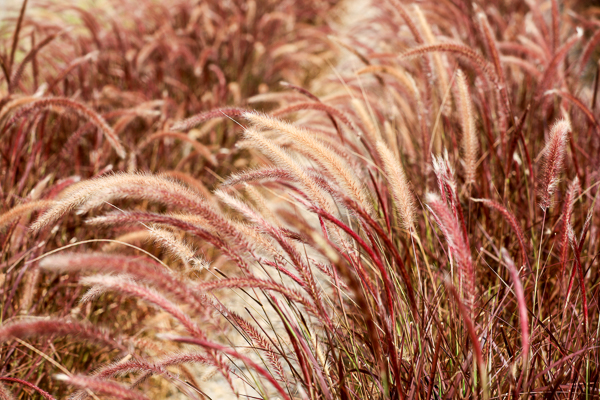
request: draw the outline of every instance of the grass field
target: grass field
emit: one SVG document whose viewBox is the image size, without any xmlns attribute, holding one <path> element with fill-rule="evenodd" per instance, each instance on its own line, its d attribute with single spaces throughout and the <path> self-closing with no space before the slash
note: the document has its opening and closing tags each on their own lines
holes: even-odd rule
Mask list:
<svg viewBox="0 0 600 400">
<path fill-rule="evenodd" d="M 0 399 L 222 399 L 453 399 L 600 398 L 598 189 L 600 165 L 599 82 L 600 7 L 585 1 L 407 1 L 259 0 L 140 2 L 104 1 L 85 3 L 40 2 L 0 4 L 0 247 Z"/>
</svg>

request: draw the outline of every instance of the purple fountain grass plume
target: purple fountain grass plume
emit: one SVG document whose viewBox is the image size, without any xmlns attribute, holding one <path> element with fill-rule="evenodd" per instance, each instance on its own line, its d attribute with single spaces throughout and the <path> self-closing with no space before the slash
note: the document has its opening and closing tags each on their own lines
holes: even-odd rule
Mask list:
<svg viewBox="0 0 600 400">
<path fill-rule="evenodd" d="M 559 279 L 561 283 L 561 286 L 564 285 L 564 274 L 566 270 L 567 261 L 570 244 L 569 241 L 574 234 L 571 220 L 571 216 L 575 202 L 579 193 L 580 189 L 579 181 L 578 177 L 575 177 L 568 189 L 564 202 L 563 210 L 561 215 L 562 221 L 562 232 L 560 238 L 560 272 Z"/>
<path fill-rule="evenodd" d="M 109 202 L 120 199 L 135 199 L 152 201 L 169 206 L 197 212 L 201 209 L 206 208 L 206 213 L 215 213 L 199 193 L 172 179 L 158 175 L 144 174 L 130 174 L 122 173 L 99 178 L 90 181 L 75 194 L 69 196 L 78 202 L 79 213 L 83 213 Z"/>
<path fill-rule="evenodd" d="M 260 133 L 253 129 L 247 129 L 244 136 L 251 141 L 253 146 L 257 148 L 264 154 L 280 167 L 289 171 L 298 181 L 303 187 L 314 202 L 318 204 L 322 207 L 328 210 L 332 209 L 331 202 L 327 200 L 314 180 L 308 174 L 305 169 L 284 150 L 265 137 Z"/>
<path fill-rule="evenodd" d="M 169 178 L 144 174 L 116 174 L 80 183 L 68 193 L 53 207 L 48 210 L 31 226 L 32 230 L 37 231 L 55 221 L 74 208 L 78 208 L 81 213 L 117 199 L 135 199 L 146 200 L 161 203 L 168 206 L 196 213 L 210 223 L 213 228 L 217 229 L 241 248 L 246 249 L 250 247 L 245 239 L 225 217 L 205 200 L 200 194 Z"/>
<path fill-rule="evenodd" d="M 523 373 L 527 369 L 530 347 L 531 346 L 529 333 L 530 329 L 528 317 L 528 310 L 524 291 L 518 271 L 513 261 L 508 252 L 505 248 L 501 248 L 502 259 L 508 268 L 513 284 L 518 307 L 520 323 L 522 348 L 522 358 L 523 362 L 522 369 Z"/>
<path fill-rule="evenodd" d="M 268 257 L 277 262 L 284 264 L 286 263 L 285 258 L 280 249 L 273 243 L 273 239 L 265 234 L 262 230 L 257 230 L 254 224 L 242 221 L 234 222 L 236 227 L 247 236 L 248 240 L 253 243 L 253 257 L 257 258 L 261 255 Z"/>
<path fill-rule="evenodd" d="M 132 358 L 134 359 L 128 358 L 111 363 L 97 370 L 92 376 L 94 379 L 103 380 L 117 376 L 123 376 L 129 373 L 134 373 L 139 372 L 170 376 L 171 374 L 159 363 L 152 363 L 140 358 Z M 79 396 L 72 396 L 70 400 L 75 400 Z M 87 397 L 85 393 L 81 393 L 83 398 Z"/>
<path fill-rule="evenodd" d="M 36 289 L 40 284 L 40 278 L 41 276 L 40 269 L 33 266 L 27 270 L 27 272 L 24 277 L 23 285 L 20 298 L 20 306 L 24 313 L 28 313 L 32 306 L 33 301 L 36 293 Z"/>
<path fill-rule="evenodd" d="M 265 198 L 254 186 L 244 182 L 244 188 L 247 195 L 251 199 L 260 215 L 262 215 L 265 219 L 265 220 L 274 225 L 278 224 L 277 223 L 277 218 L 271 209 Z"/>
<path fill-rule="evenodd" d="M 206 336 L 194 321 L 175 304 L 166 298 L 155 290 L 137 283 L 128 277 L 123 276 L 96 275 L 81 278 L 80 282 L 85 285 L 90 285 L 105 290 L 112 290 L 140 299 L 157 306 L 173 316 L 184 326 L 189 333 L 195 337 L 203 338 Z"/>
<path fill-rule="evenodd" d="M 457 95 L 461 118 L 462 132 L 463 132 L 462 141 L 463 154 L 465 167 L 466 183 L 471 184 L 475 183 L 476 169 L 478 156 L 479 144 L 475 127 L 475 123 L 473 106 L 466 78 L 463 72 L 459 69 L 456 74 L 457 91 Z"/>
<path fill-rule="evenodd" d="M 562 170 L 568 137 L 571 127 L 570 121 L 564 120 L 559 120 L 553 124 L 551 129 L 549 138 L 541 154 L 543 158 L 541 172 L 542 170 L 538 191 L 540 199 L 539 206 L 544 210 L 548 209 L 552 204 L 553 196 L 559 181 L 559 176 Z"/>
<path fill-rule="evenodd" d="M 208 263 L 199 256 L 196 253 L 187 242 L 177 236 L 172 232 L 165 229 L 161 229 L 156 226 L 149 226 L 148 229 L 151 236 L 158 245 L 181 260 L 186 264 L 191 264 L 196 269 L 203 269 L 208 267 Z"/>
<path fill-rule="evenodd" d="M 235 186 L 244 183 L 282 180 L 289 181 L 295 181 L 294 177 L 290 172 L 283 168 L 267 167 L 260 168 L 232 174 L 220 185 L 224 187 Z"/>
<path fill-rule="evenodd" d="M 1 230 L 13 222 L 17 219 L 22 217 L 32 212 L 37 211 L 43 210 L 52 207 L 56 202 L 52 200 L 37 200 L 24 203 L 14 207 L 8 211 L 0 215 L 0 230 Z"/>
<path fill-rule="evenodd" d="M 73 375 L 69 376 L 65 374 L 58 374 L 54 376 L 56 380 L 64 381 L 72 385 L 91 390 L 94 392 L 101 393 L 117 399 L 126 400 L 149 400 L 149 398 L 138 392 L 129 389 L 117 383 L 109 381 L 81 375 Z"/>
<path fill-rule="evenodd" d="M 454 178 L 454 172 L 449 162 L 447 150 L 445 150 L 444 155 L 437 157 L 432 155 L 432 165 L 436 176 L 441 197 L 452 204 L 456 201 L 456 184 Z"/>
<path fill-rule="evenodd" d="M 224 233 L 216 228 L 208 230 L 204 227 L 196 224 L 197 218 L 193 218 L 193 220 L 186 215 L 181 216 L 139 212 L 129 212 L 123 213 L 119 212 L 93 218 L 86 222 L 91 225 L 106 225 L 110 226 L 114 225 L 131 224 L 163 224 L 186 232 L 210 243 L 221 251 L 229 258 L 237 263 L 239 267 L 248 272 L 248 266 L 242 255 L 246 253 L 251 253 L 254 247 L 254 243 L 248 243 L 244 236 L 244 244 L 239 246 L 221 237 L 215 232 Z M 229 225 L 240 235 L 244 235 L 244 232 L 239 230 L 232 224 Z"/>
<path fill-rule="evenodd" d="M 465 241 L 458 220 L 451 212 L 447 205 L 437 194 L 431 193 L 427 193 L 426 197 L 427 205 L 432 214 L 434 219 L 445 237 L 451 254 L 457 262 L 459 282 L 464 294 L 465 303 L 468 308 L 470 314 L 474 312 L 473 308 L 476 295 L 476 288 L 475 271 L 473 267 L 471 255 L 468 245 Z"/>
<path fill-rule="evenodd" d="M 254 113 L 245 113 L 244 117 L 256 125 L 266 128 L 275 130 L 282 133 L 291 138 L 303 148 L 303 153 L 310 157 L 328 171 L 339 185 L 347 191 L 349 195 L 356 199 L 368 212 L 372 212 L 372 207 L 365 190 L 363 186 L 358 180 L 345 160 L 330 149 L 323 143 L 316 139 L 314 134 L 306 130 L 265 115 Z"/>
<path fill-rule="evenodd" d="M 104 273 L 128 274 L 141 281 L 149 283 L 155 287 L 189 306 L 193 312 L 199 315 L 203 314 L 207 307 L 212 306 L 212 301 L 205 296 L 195 291 L 186 283 L 159 264 L 148 258 L 142 259 L 135 257 L 97 253 L 65 253 L 48 256 L 40 261 L 40 268 L 50 270 L 58 270 L 67 272 L 76 271 L 96 271 Z"/>
<path fill-rule="evenodd" d="M 50 98 L 35 99 L 19 109 L 13 116 L 7 125 L 11 126 L 20 118 L 27 115 L 32 112 L 50 108 L 51 107 L 61 107 L 66 108 L 75 112 L 87 121 L 91 122 L 103 133 L 107 140 L 121 158 L 125 158 L 126 152 L 115 132 L 100 115 L 85 105 L 67 98 L 57 97 L 48 97 Z"/>
<path fill-rule="evenodd" d="M 412 233 L 414 231 L 415 219 L 415 213 L 414 196 L 402 165 L 396 158 L 385 144 L 381 141 L 377 143 L 377 149 L 383 162 L 387 178 L 390 184 L 390 190 L 395 201 L 397 209 L 401 218 L 403 227 Z"/>
<path fill-rule="evenodd" d="M 557 50 L 552 48 L 552 33 L 549 25 L 543 15 L 538 8 L 534 6 L 532 9 L 533 18 L 529 18 L 526 22 L 526 32 L 532 39 L 531 41 L 536 44 L 545 55 L 548 58 Z M 530 7 L 534 4 L 528 0 L 527 2 Z"/>
<path fill-rule="evenodd" d="M 93 301 L 98 299 L 101 296 L 107 293 L 108 289 L 99 285 L 91 287 L 79 298 L 78 304 L 82 306 Z M 125 274 L 121 274 L 116 276 L 125 279 L 131 279 L 132 276 Z"/>
<path fill-rule="evenodd" d="M 110 337 L 109 333 L 90 325 L 85 325 L 79 322 L 69 320 L 52 318 L 48 319 L 36 319 L 30 320 L 25 320 L 16 322 L 6 323 L 0 326 L 0 342 L 10 341 L 13 338 L 26 339 L 33 336 L 37 337 L 48 336 L 46 337 L 67 336 L 74 337 L 94 343 L 111 346 L 125 352 L 129 349 L 119 340 Z"/>
<path fill-rule="evenodd" d="M 170 128 L 175 131 L 187 131 L 206 121 L 217 118 L 238 117 L 242 116 L 247 110 L 239 108 L 218 108 L 208 111 L 197 114 L 184 120 L 173 123 Z"/>
<path fill-rule="evenodd" d="M 49 186 L 49 182 L 54 178 L 54 174 L 50 173 L 43 178 L 38 181 L 35 185 L 29 192 L 23 201 L 37 201 L 42 197 L 46 197 L 48 196 L 43 196 L 45 189 Z"/>
<path fill-rule="evenodd" d="M 454 172 L 449 162 L 447 150 L 445 150 L 443 156 L 436 157 L 432 155 L 432 160 L 434 172 L 435 173 L 442 198 L 445 202 L 449 203 L 452 211 L 455 217 L 460 224 L 462 230 L 464 242 L 469 246 L 469 239 L 465 222 L 464 215 L 456 190 L 456 183 L 454 177 Z"/>
<path fill-rule="evenodd" d="M 194 213 L 185 212 L 185 213 L 173 212 L 165 215 L 168 217 L 176 219 L 192 225 L 199 228 L 203 229 L 207 234 L 216 235 L 219 229 L 216 229 L 204 218 Z M 93 224 L 95 223 L 96 217 L 91 219 L 87 220 L 88 223 Z M 111 213 L 106 215 L 106 217 L 116 217 L 116 214 Z M 100 217 L 98 217 L 98 223 L 102 224 L 103 222 L 99 221 Z"/>
<path fill-rule="evenodd" d="M 165 367 L 188 363 L 201 363 L 211 365 L 213 365 L 213 360 L 207 357 L 203 354 L 195 352 L 177 352 L 169 354 L 162 357 L 156 361 L 156 364 Z"/>
<path fill-rule="evenodd" d="M 356 144 L 349 141 L 342 141 L 336 136 L 329 132 L 324 131 L 314 126 L 307 126 L 305 128 L 312 133 L 313 137 L 329 151 L 342 160 L 346 164 L 348 168 L 352 169 L 354 177 L 360 181 L 365 180 L 366 176 L 364 165 L 356 155 L 363 152 Z M 290 149 L 310 159 L 315 158 L 312 152 L 305 146 L 296 142 L 291 142 Z M 327 175 L 337 182 L 340 178 L 334 179 L 333 175 L 328 168 L 317 168 L 316 166 L 311 168 L 315 175 Z M 362 194 L 367 195 L 368 193 Z"/>
<path fill-rule="evenodd" d="M 288 380 L 285 375 L 283 367 L 279 359 L 277 352 L 266 338 L 251 324 L 232 311 L 228 316 L 241 330 L 246 335 L 247 335 L 257 348 L 259 350 L 265 352 L 271 366 L 275 371 L 281 382 L 287 382 Z"/>
<path fill-rule="evenodd" d="M 68 212 L 93 201 L 93 206 L 86 209 L 100 205 L 115 198 L 125 197 L 125 193 L 121 192 L 121 188 L 129 188 L 130 192 L 134 187 L 137 192 L 137 197 L 147 196 L 167 204 L 175 202 L 176 206 L 193 208 L 199 201 L 198 197 L 190 190 L 171 181 L 154 176 L 142 174 L 117 174 L 112 176 L 97 178 L 92 180 L 84 181 L 72 186 L 63 192 L 59 202 L 44 214 L 32 225 L 31 229 L 37 231 L 54 222 Z M 154 184 L 160 190 L 154 191 L 148 189 Z M 163 196 L 158 196 L 160 191 Z"/>
</svg>

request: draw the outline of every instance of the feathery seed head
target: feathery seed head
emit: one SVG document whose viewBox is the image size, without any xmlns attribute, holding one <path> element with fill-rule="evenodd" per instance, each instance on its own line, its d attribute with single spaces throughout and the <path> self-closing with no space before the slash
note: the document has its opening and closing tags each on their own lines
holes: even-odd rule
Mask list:
<svg viewBox="0 0 600 400">
<path fill-rule="evenodd" d="M 552 126 L 549 138 L 541 154 L 543 158 L 542 164 L 540 185 L 538 190 L 540 198 L 539 205 L 544 211 L 552 205 L 553 196 L 559 182 L 560 174 L 562 170 L 568 137 L 571 128 L 570 121 L 563 119 L 558 121 Z"/>
<path fill-rule="evenodd" d="M 194 267 L 200 269 L 207 267 L 207 263 L 202 260 L 190 246 L 190 245 L 170 231 L 152 225 L 148 227 L 149 233 L 156 243 L 183 261 L 187 264 L 190 264 Z"/>
<path fill-rule="evenodd" d="M 390 184 L 390 189 L 396 203 L 396 206 L 402 219 L 402 223 L 405 228 L 411 232 L 414 228 L 414 218 L 415 212 L 414 197 L 404 170 L 399 160 L 397 160 L 388 147 L 381 141 L 377 141 L 377 149 L 383 162 L 387 178 Z"/>
<path fill-rule="evenodd" d="M 245 113 L 244 117 L 251 121 L 255 125 L 260 127 L 274 130 L 283 134 L 298 144 L 301 152 L 305 155 L 321 165 L 333 178 L 339 186 L 345 190 L 347 194 L 357 201 L 368 213 L 372 213 L 372 208 L 371 203 L 362 184 L 359 181 L 346 160 L 336 153 L 326 144 L 316 138 L 317 135 L 309 130 L 301 128 L 289 123 L 258 113 Z"/>
<path fill-rule="evenodd" d="M 466 183 L 469 184 L 475 182 L 475 173 L 479 147 L 475 128 L 473 107 L 466 77 L 463 72 L 459 69 L 456 76 L 457 88 L 457 94 L 461 118 L 462 132 L 462 144 L 465 167 Z"/>
</svg>

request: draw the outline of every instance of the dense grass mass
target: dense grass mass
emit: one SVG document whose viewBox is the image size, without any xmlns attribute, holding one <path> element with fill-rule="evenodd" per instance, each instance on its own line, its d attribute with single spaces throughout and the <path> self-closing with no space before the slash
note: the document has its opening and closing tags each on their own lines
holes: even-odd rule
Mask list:
<svg viewBox="0 0 600 400">
<path fill-rule="evenodd" d="M 600 161 L 600 131 L 597 100 L 599 73 L 600 9 L 584 1 L 374 1 L 363 4 L 317 0 L 288 1 L 120 2 L 109 0 L 99 5 L 24 4 L 18 16 L 0 24 L 1 261 L 0 398 L 149 399 L 177 396 L 191 399 L 220 398 L 224 394 L 211 392 L 210 382 L 223 382 L 232 397 L 298 399 L 600 398 L 598 189 Z"/>
</svg>

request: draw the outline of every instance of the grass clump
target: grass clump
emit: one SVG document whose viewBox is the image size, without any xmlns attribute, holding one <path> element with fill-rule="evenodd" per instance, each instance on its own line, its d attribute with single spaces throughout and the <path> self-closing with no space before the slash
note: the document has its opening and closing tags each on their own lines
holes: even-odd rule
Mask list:
<svg viewBox="0 0 600 400">
<path fill-rule="evenodd" d="M 105 323 L 55 315 L 43 320 L 12 320 L 0 326 L 0 338 L 14 348 L 29 338 L 73 336 L 87 346 L 99 342 L 113 351 L 102 356 L 111 361 L 87 371 L 62 371 L 57 380 L 75 388 L 74 397 L 101 396 L 137 399 L 153 397 L 148 378 L 158 376 L 189 398 L 211 397 L 186 364 L 201 364 L 214 370 L 238 397 L 322 399 L 377 398 L 401 399 L 526 397 L 589 398 L 598 397 L 598 333 L 597 208 L 599 148 L 596 99 L 598 67 L 590 62 L 597 40 L 596 15 L 583 4 L 548 2 L 546 9 L 529 3 L 408 3 L 393 1 L 371 3 L 372 11 L 334 40 L 342 49 L 334 74 L 313 79 L 314 92 L 292 82 L 282 92 L 260 93 L 244 105 L 187 113 L 168 129 L 158 128 L 118 172 L 53 189 L 54 196 L 31 199 L 33 205 L 14 208 L 1 219 L 11 222 L 28 212 L 41 211 L 28 230 L 21 225 L 23 238 L 71 224 L 95 237 L 126 237 L 134 244 L 49 251 L 35 246 L 22 263 L 47 279 L 77 279 L 88 292 L 69 296 L 87 307 L 119 300 L 127 310 L 141 310 L 128 318 L 133 330 L 104 328 Z M 193 138 L 223 114 L 236 121 L 223 126 L 219 143 L 205 142 L 191 147 L 215 166 L 212 184 L 197 183 L 197 172 L 163 172 L 162 164 L 189 157 L 183 149 L 146 165 L 141 155 L 153 140 Z M 276 108 L 263 112 L 249 111 L 251 103 L 273 101 Z M 16 120 L 40 123 L 29 113 L 9 121 L 6 130 L 15 129 Z M 221 155 L 244 154 L 244 164 Z M 153 246 L 133 243 L 151 237 Z"/>
</svg>

